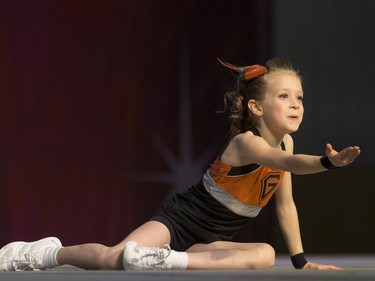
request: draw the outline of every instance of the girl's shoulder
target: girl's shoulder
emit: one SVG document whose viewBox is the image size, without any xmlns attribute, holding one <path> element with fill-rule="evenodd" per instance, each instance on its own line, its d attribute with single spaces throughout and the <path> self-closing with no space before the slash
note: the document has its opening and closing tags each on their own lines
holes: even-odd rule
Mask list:
<svg viewBox="0 0 375 281">
<path fill-rule="evenodd" d="M 237 135 L 232 139 L 235 144 L 239 147 L 241 147 L 244 145 L 248 147 L 254 145 L 256 150 L 256 144 L 262 143 L 267 144 L 266 140 L 263 139 L 261 135 L 256 132 L 250 131 L 248 131 Z M 292 136 L 290 134 L 286 134 L 282 140 L 282 142 L 281 147 L 285 147 L 286 152 L 287 151 L 293 151 L 294 144 Z"/>
<path fill-rule="evenodd" d="M 289 143 L 293 143 L 293 139 L 291 135 L 290 134 L 286 134 L 283 139 L 284 142 Z"/>
<path fill-rule="evenodd" d="M 244 159 L 244 154 L 245 156 L 244 149 L 245 151 L 247 145 L 253 141 L 250 139 L 255 137 L 254 133 L 250 131 L 249 131 L 242 133 L 238 134 L 231 139 L 227 144 L 223 150 L 220 156 L 221 161 L 231 166 L 241 166 L 248 163 L 247 159 Z"/>
<path fill-rule="evenodd" d="M 286 134 L 283 139 L 284 144 L 286 149 L 286 151 L 293 151 L 293 148 L 294 144 L 292 136 L 290 134 Z"/>
<path fill-rule="evenodd" d="M 244 141 L 250 138 L 255 136 L 257 137 L 261 137 L 259 133 L 251 131 L 247 131 L 236 135 L 232 140 L 237 141 Z"/>
</svg>

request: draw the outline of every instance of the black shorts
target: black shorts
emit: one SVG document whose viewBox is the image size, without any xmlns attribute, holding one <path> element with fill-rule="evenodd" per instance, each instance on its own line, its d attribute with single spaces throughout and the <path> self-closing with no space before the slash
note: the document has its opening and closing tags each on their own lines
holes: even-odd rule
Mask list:
<svg viewBox="0 0 375 281">
<path fill-rule="evenodd" d="M 155 211 L 149 221 L 157 221 L 163 223 L 169 230 L 171 238 L 170 245 L 172 249 L 179 251 L 184 251 L 194 244 L 201 243 L 208 243 L 216 241 L 231 241 L 236 234 L 251 218 L 238 215 L 228 209 L 220 203 L 207 192 L 202 182 L 192 187 L 184 193 L 175 195 L 171 200 L 164 202 L 160 210 Z"/>
</svg>

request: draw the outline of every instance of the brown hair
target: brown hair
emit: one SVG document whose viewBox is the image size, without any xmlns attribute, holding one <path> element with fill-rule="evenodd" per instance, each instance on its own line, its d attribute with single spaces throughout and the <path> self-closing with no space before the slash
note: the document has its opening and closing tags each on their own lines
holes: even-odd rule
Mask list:
<svg viewBox="0 0 375 281">
<path fill-rule="evenodd" d="M 274 58 L 267 61 L 266 65 L 267 73 L 252 80 L 248 81 L 240 77 L 238 78 L 234 89 L 225 93 L 224 98 L 224 112 L 229 111 L 229 118 L 231 121 L 230 133 L 232 138 L 238 134 L 243 133 L 254 128 L 256 120 L 250 110 L 249 110 L 247 105 L 249 100 L 253 99 L 258 101 L 263 99 L 267 86 L 265 76 L 272 73 L 283 72 L 295 74 L 300 77 L 297 70 L 293 67 L 291 63 L 286 60 L 278 58 Z"/>
</svg>

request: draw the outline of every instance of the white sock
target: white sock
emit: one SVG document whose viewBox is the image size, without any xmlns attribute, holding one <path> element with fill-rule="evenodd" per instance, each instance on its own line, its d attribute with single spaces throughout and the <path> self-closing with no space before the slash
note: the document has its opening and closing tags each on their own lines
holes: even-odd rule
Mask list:
<svg viewBox="0 0 375 281">
<path fill-rule="evenodd" d="M 63 247 L 52 247 L 47 249 L 46 249 L 44 254 L 43 257 L 42 263 L 45 268 L 52 268 L 60 265 L 59 264 L 57 261 L 57 252 Z"/>
<path fill-rule="evenodd" d="M 183 270 L 187 269 L 188 261 L 188 254 L 185 252 L 180 252 L 173 250 L 172 249 L 169 255 L 165 260 L 165 264 L 167 264 L 170 268 L 171 269 L 183 269 Z"/>
</svg>

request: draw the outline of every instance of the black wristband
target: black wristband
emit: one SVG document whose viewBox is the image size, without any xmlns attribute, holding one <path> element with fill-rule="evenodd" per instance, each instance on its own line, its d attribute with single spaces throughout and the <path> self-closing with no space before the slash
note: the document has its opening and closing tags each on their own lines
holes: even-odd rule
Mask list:
<svg viewBox="0 0 375 281">
<path fill-rule="evenodd" d="M 322 166 L 329 170 L 339 168 L 335 166 L 331 163 L 331 162 L 327 156 L 324 156 L 320 158 L 320 163 L 321 161 Z"/>
<path fill-rule="evenodd" d="M 297 269 L 301 269 L 306 265 L 307 261 L 305 258 L 303 251 L 302 253 L 297 254 L 291 257 L 291 259 L 293 266 Z"/>
</svg>

